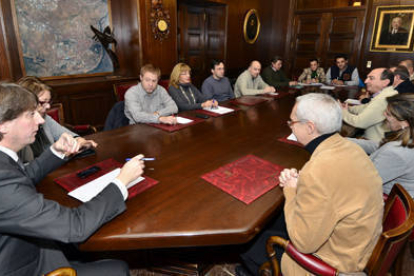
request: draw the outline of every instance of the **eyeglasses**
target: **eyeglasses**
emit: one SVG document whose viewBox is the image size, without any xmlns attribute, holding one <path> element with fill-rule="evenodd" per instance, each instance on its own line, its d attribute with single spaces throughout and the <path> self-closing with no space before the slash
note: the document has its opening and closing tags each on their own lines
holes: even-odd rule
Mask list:
<svg viewBox="0 0 414 276">
<path fill-rule="evenodd" d="M 301 120 L 294 121 L 289 120 L 286 122 L 289 127 L 292 127 L 294 124 L 303 122 L 305 121 Z"/>
<path fill-rule="evenodd" d="M 39 99 L 38 103 L 39 105 L 44 106 L 44 105 L 49 104 L 51 106 L 53 102 L 52 100 L 44 101 L 40 101 Z"/>
</svg>

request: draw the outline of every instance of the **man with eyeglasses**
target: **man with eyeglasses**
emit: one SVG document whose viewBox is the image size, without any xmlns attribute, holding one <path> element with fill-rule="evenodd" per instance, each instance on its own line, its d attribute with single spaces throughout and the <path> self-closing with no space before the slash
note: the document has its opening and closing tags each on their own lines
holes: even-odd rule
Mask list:
<svg viewBox="0 0 414 276">
<path fill-rule="evenodd" d="M 372 162 L 361 148 L 338 134 L 342 123 L 342 114 L 340 105 L 329 95 L 318 93 L 311 93 L 297 98 L 288 123 L 297 139 L 311 155 L 310 160 L 299 170 L 294 168 L 283 170 L 279 177 L 285 200 L 283 213 L 257 238 L 247 252 L 241 256 L 248 270 L 236 267 L 236 275 L 257 275 L 259 266 L 269 260 L 266 254 L 266 241 L 271 236 L 280 236 L 288 238 L 299 251 L 306 254 L 311 253 L 344 273 L 360 272 L 364 269 L 382 230 L 383 201 L 382 196 L 382 181 Z M 310 274 L 284 253 L 281 259 L 281 272 L 285 275 L 305 275 Z M 280 247 L 276 247 L 276 257 L 280 260 L 282 252 Z"/>
<path fill-rule="evenodd" d="M 342 105 L 343 111 L 343 121 L 356 128 L 364 129 L 363 137 L 370 140 L 380 142 L 384 136 L 385 132 L 390 131 L 384 122 L 385 118 L 383 114 L 387 106 L 386 98 L 394 95 L 398 93 L 393 86 L 394 76 L 392 72 L 386 68 L 376 68 L 369 73 L 365 82 L 368 92 L 372 98 L 369 103 L 355 106 L 349 106 L 346 103 Z"/>
</svg>

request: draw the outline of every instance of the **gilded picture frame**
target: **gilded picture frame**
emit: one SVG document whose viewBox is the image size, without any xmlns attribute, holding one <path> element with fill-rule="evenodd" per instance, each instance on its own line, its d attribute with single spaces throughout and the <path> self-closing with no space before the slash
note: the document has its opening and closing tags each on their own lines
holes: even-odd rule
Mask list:
<svg viewBox="0 0 414 276">
<path fill-rule="evenodd" d="M 243 31 L 244 39 L 247 43 L 252 44 L 254 44 L 259 36 L 260 30 L 261 25 L 259 16 L 257 10 L 253 9 L 250 9 L 246 14 L 244 18 Z"/>
<path fill-rule="evenodd" d="M 381 6 L 377 7 L 374 23 L 374 28 L 372 34 L 370 50 L 372 52 L 413 52 L 414 44 L 413 38 L 414 20 L 414 5 L 407 6 Z"/>
</svg>

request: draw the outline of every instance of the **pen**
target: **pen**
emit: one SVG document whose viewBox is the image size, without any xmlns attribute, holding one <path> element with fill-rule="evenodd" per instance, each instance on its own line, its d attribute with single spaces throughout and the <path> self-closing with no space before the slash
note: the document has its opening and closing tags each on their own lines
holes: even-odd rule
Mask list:
<svg viewBox="0 0 414 276">
<path fill-rule="evenodd" d="M 153 158 L 142 158 L 139 160 L 146 161 L 154 161 L 157 159 Z M 131 158 L 127 158 L 124 160 L 129 161 L 131 160 Z"/>
</svg>

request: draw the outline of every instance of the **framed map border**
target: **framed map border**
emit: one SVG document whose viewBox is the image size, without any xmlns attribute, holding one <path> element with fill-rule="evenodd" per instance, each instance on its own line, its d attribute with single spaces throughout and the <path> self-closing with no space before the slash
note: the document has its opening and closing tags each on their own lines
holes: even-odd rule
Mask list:
<svg viewBox="0 0 414 276">
<path fill-rule="evenodd" d="M 13 22 L 16 38 L 17 45 L 18 49 L 20 65 L 22 70 L 23 76 L 27 76 L 23 56 L 22 44 L 17 16 L 15 2 L 15 0 L 10 1 L 11 6 Z M 52 80 L 63 79 L 78 78 L 89 77 L 106 76 L 113 75 L 114 71 L 109 72 L 91 73 L 79 74 L 75 74 L 56 76 L 36 76 L 43 80 Z M 109 25 L 113 31 L 112 15 L 111 2 L 113 0 L 107 0 Z M 91 30 L 91 38 L 92 40 L 94 35 Z"/>
</svg>

